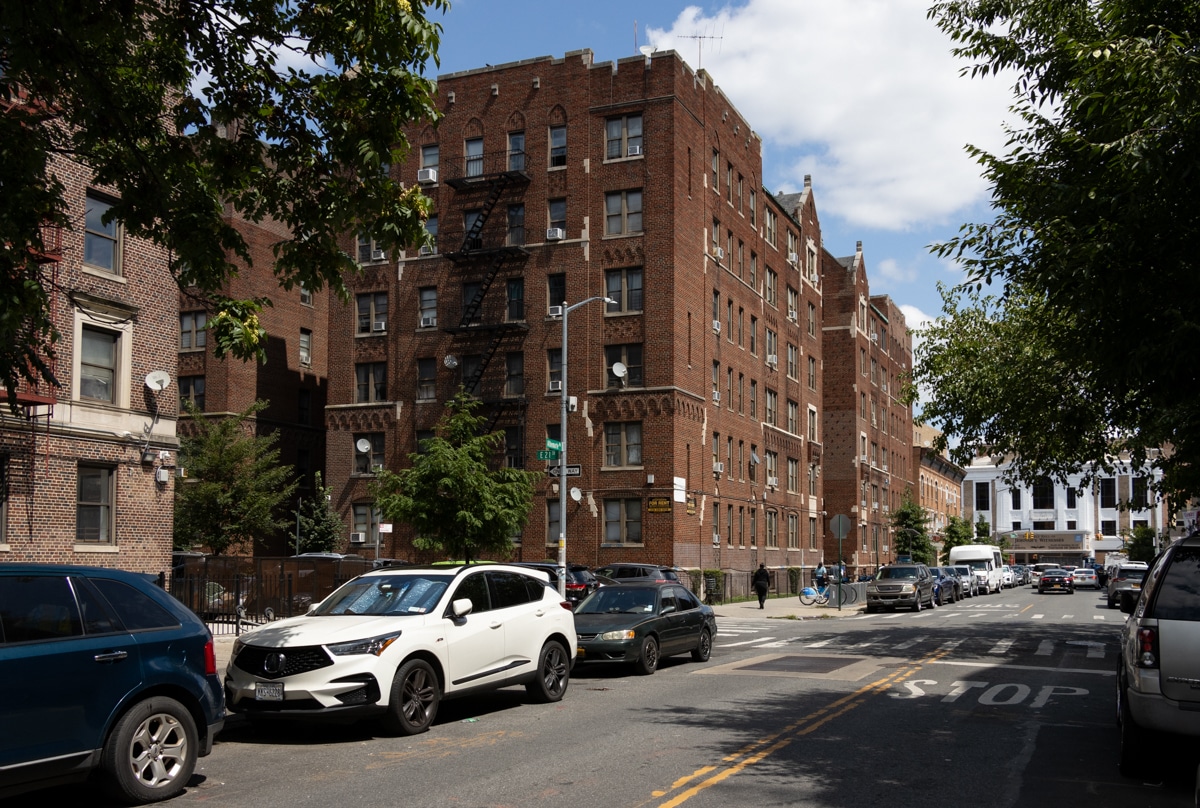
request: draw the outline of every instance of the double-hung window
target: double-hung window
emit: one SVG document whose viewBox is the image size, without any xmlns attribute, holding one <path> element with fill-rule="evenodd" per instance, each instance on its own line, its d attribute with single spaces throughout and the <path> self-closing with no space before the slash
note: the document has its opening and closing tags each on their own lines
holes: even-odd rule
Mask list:
<svg viewBox="0 0 1200 808">
<path fill-rule="evenodd" d="M 470 177 L 481 176 L 484 172 L 484 163 L 483 142 L 483 138 L 470 138 L 465 140 L 464 148 L 465 150 L 465 176 Z"/>
<path fill-rule="evenodd" d="M 551 126 L 549 132 L 549 142 L 550 146 L 549 157 L 549 167 L 565 167 L 567 163 L 567 129 L 565 125 L 559 125 L 557 126 Z"/>
<path fill-rule="evenodd" d="M 605 525 L 604 543 L 609 544 L 642 544 L 642 500 L 638 498 L 606 499 L 604 503 Z"/>
<path fill-rule="evenodd" d="M 114 468 L 105 466 L 79 465 L 77 469 L 77 494 L 76 541 L 81 543 L 100 544 L 110 544 L 114 543 L 113 520 L 114 498 Z"/>
<path fill-rule="evenodd" d="M 83 263 L 89 267 L 117 275 L 121 274 L 120 229 L 115 221 L 104 222 L 104 217 L 113 205 L 90 192 L 86 195 L 85 231 Z"/>
<path fill-rule="evenodd" d="M 357 314 L 357 334 L 365 334 L 383 332 L 387 330 L 388 303 L 387 293 L 382 292 L 358 294 L 356 298 Z M 435 316 L 436 314 L 436 301 L 435 303 Z"/>
<path fill-rule="evenodd" d="M 610 422 L 605 424 L 605 465 L 609 467 L 636 466 L 642 465 L 642 422 Z"/>
<path fill-rule="evenodd" d="M 640 113 L 621 117 L 607 119 L 606 124 L 606 159 L 616 159 L 626 157 L 640 156 L 642 152 L 642 117 Z"/>
<path fill-rule="evenodd" d="M 643 280 L 643 272 L 640 268 L 633 268 L 612 270 L 606 271 L 606 294 L 614 302 L 607 304 L 606 310 L 611 313 L 624 312 L 640 312 L 643 308 L 642 284 Z"/>
<path fill-rule="evenodd" d="M 202 349 L 206 346 L 206 313 L 201 311 L 185 312 L 180 314 L 180 350 L 184 351 Z"/>
<path fill-rule="evenodd" d="M 511 132 L 508 136 L 508 171 L 524 171 L 526 158 L 525 151 L 525 133 L 521 131 L 519 132 Z"/>
<path fill-rule="evenodd" d="M 614 192 L 606 194 L 606 235 L 618 235 L 638 233 L 642 232 L 642 193 L 640 189 Z"/>
<path fill-rule="evenodd" d="M 626 344 L 605 346 L 605 361 L 607 373 L 607 384 L 608 388 L 621 387 L 644 387 L 643 347 L 641 343 Z M 625 379 L 619 379 L 613 370 L 613 366 L 618 362 L 622 363 L 626 369 Z"/>
<path fill-rule="evenodd" d="M 382 362 L 356 363 L 356 402 L 361 403 L 369 403 L 386 401 L 386 363 Z"/>
<path fill-rule="evenodd" d="M 373 473 L 383 466 L 385 440 L 384 433 L 359 433 L 353 435 L 355 454 L 354 472 L 360 474 Z"/>
<path fill-rule="evenodd" d="M 80 377 L 79 392 L 80 398 L 114 404 L 119 340 L 121 336 L 117 333 L 85 326 L 81 330 L 82 346 L 80 357 Z"/>
<path fill-rule="evenodd" d="M 181 411 L 186 411 L 188 405 L 199 411 L 204 411 L 205 401 L 205 376 L 181 376 L 179 380 Z"/>
</svg>

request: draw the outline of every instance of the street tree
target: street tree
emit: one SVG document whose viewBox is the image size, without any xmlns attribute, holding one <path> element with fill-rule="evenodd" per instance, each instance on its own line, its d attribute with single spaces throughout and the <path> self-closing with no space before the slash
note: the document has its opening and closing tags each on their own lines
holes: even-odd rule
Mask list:
<svg viewBox="0 0 1200 808">
<path fill-rule="evenodd" d="M 1013 113 L 1004 154 L 968 147 L 991 186 L 994 220 L 965 225 L 957 237 L 935 247 L 936 254 L 960 262 L 973 296 L 948 298 L 942 318 L 922 334 L 912 381 L 932 398 L 923 404 L 923 418 L 940 426 L 959 463 L 979 453 L 1010 458 L 1023 481 L 1083 471 L 1108 476 L 1123 455 L 1136 471 L 1153 465 L 1164 473 L 1158 491 L 1178 503 L 1200 488 L 1200 383 L 1192 361 L 1200 335 L 1200 315 L 1192 304 L 1200 290 L 1200 185 L 1193 181 L 1200 166 L 1200 0 L 945 0 L 934 4 L 929 15 L 953 40 L 970 76 L 1015 75 Z"/>
<path fill-rule="evenodd" d="M 975 537 L 978 542 L 987 542 L 990 538 L 991 525 L 982 515 L 979 515 L 974 525 Z"/>
<path fill-rule="evenodd" d="M 966 545 L 974 543 L 974 532 L 970 522 L 960 516 L 949 516 L 942 535 L 942 552 L 941 561 L 943 565 L 948 565 L 950 552 L 953 547 Z"/>
<path fill-rule="evenodd" d="M 503 444 L 504 432 L 483 433 L 487 418 L 474 414 L 480 403 L 461 389 L 448 403 L 433 437 L 423 441 L 418 451 L 409 456 L 410 467 L 394 472 L 382 470 L 369 489 L 382 515 L 389 521 L 407 523 L 414 530 L 414 547 L 469 562 L 486 554 L 506 556 L 512 548 L 512 538 L 525 526 L 531 507 L 537 474 L 514 468 L 495 468 L 497 451 Z"/>
<path fill-rule="evenodd" d="M 1129 560 L 1148 562 L 1152 561 L 1157 553 L 1156 532 L 1148 526 L 1133 527 L 1126 545 L 1126 553 Z"/>
<path fill-rule="evenodd" d="M 234 300 L 221 294 L 226 282 L 252 255 L 232 219 L 279 223 L 287 233 L 274 243 L 271 270 L 282 288 L 330 289 L 345 299 L 343 276 L 358 269 L 342 242 L 353 234 L 369 236 L 382 248 L 425 244 L 428 201 L 416 188 L 391 181 L 386 168 L 407 154 L 403 127 L 415 121 L 436 121 L 435 84 L 420 73 L 437 55 L 441 26 L 428 20 L 426 12 L 449 9 L 447 0 L 329 0 L 323 3 L 260 0 L 41 0 L 0 6 L 0 230 L 0 380 L 13 404 L 18 381 L 58 383 L 49 360 L 59 337 L 48 314 L 54 276 L 37 261 L 47 226 L 83 229 L 83 220 L 70 221 L 57 159 L 69 159 L 89 172 L 88 180 L 112 195 L 112 206 L 96 218 L 168 249 L 177 285 L 210 305 L 209 331 L 216 355 L 265 361 L 266 335 L 256 317 L 269 298 Z"/>
<path fill-rule="evenodd" d="M 174 529 L 174 548 L 181 550 L 204 548 L 216 556 L 230 550 L 248 550 L 257 542 L 264 543 L 287 530 L 291 523 L 286 508 L 297 486 L 291 465 L 280 464 L 280 451 L 277 447 L 278 433 L 259 435 L 253 434 L 251 418 L 267 407 L 267 401 L 259 400 L 234 417 L 210 418 L 189 406 L 190 430 L 180 440 L 179 462 L 189 473 L 175 488 Z"/>
<path fill-rule="evenodd" d="M 894 531 L 895 554 L 911 556 L 914 562 L 936 565 L 934 552 L 928 531 L 929 518 L 925 510 L 915 499 L 910 489 L 905 491 L 901 505 L 891 513 L 890 522 Z"/>
<path fill-rule="evenodd" d="M 312 493 L 301 499 L 298 516 L 298 525 L 297 552 L 334 552 L 339 550 L 344 539 L 345 523 L 332 505 L 332 489 L 324 485 L 321 473 L 316 471 Z"/>
</svg>

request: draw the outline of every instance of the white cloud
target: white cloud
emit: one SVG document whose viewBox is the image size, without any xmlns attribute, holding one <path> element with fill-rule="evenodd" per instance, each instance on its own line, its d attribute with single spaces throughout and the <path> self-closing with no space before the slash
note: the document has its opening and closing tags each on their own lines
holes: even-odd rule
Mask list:
<svg viewBox="0 0 1200 808">
<path fill-rule="evenodd" d="M 694 5 L 681 12 L 669 30 L 647 29 L 647 39 L 660 49 L 676 49 L 689 64 L 703 67 L 764 139 L 768 151 L 792 155 L 773 162 L 778 173 L 766 183 L 785 190 L 801 187 L 806 172 L 820 184 L 822 209 L 857 226 L 901 230 L 943 221 L 985 197 L 987 189 L 976 163 L 963 151 L 966 143 L 1001 151 L 1011 81 L 1004 79 L 966 79 L 958 74 L 965 63 L 950 56 L 951 43 L 926 16 L 927 0 L 856 0 L 852 2 L 820 2 L 816 0 L 751 0 L 708 17 Z"/>
</svg>

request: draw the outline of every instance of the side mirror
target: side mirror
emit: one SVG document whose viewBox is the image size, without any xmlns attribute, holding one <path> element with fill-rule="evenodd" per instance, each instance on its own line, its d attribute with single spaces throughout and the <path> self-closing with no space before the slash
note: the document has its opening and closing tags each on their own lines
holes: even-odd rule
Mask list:
<svg viewBox="0 0 1200 808">
<path fill-rule="evenodd" d="M 451 605 L 452 611 L 455 617 L 460 618 L 464 617 L 471 613 L 473 609 L 473 602 L 468 598 L 461 598 L 453 601 Z"/>
<path fill-rule="evenodd" d="M 661 611 L 662 616 L 676 611 L 676 607 L 673 605 L 664 605 Z"/>
</svg>

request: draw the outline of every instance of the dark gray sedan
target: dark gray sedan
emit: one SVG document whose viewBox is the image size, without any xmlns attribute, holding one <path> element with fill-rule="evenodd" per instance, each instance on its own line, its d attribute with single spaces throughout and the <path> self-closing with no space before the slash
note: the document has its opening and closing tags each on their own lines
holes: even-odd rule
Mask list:
<svg viewBox="0 0 1200 808">
<path fill-rule="evenodd" d="M 601 587 L 580 603 L 574 611 L 578 645 L 577 662 L 601 661 L 630 663 L 640 675 L 654 674 L 662 658 L 689 652 L 694 660 L 702 662 L 709 659 L 717 626 L 712 608 L 702 603 L 682 584 L 675 582 L 648 582 L 644 583 L 620 583 Z"/>
</svg>

